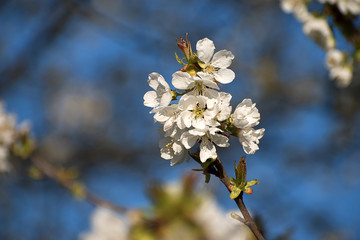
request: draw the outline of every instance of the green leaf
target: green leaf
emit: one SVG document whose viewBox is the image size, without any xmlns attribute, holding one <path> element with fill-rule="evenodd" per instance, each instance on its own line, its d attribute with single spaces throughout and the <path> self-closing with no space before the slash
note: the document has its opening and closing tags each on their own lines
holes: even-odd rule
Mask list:
<svg viewBox="0 0 360 240">
<path fill-rule="evenodd" d="M 259 183 L 258 179 L 254 179 L 254 180 L 247 182 L 246 187 L 249 187 L 254 185 L 259 184 Z"/>
<path fill-rule="evenodd" d="M 178 63 L 182 65 L 187 65 L 181 60 L 180 59 L 176 53 L 175 51 L 175 56 Z"/>
<path fill-rule="evenodd" d="M 208 173 L 206 174 L 205 175 L 205 183 L 209 183 L 211 175 Z"/>
<path fill-rule="evenodd" d="M 231 175 L 230 177 L 230 181 L 234 186 L 236 182 L 236 178 L 235 180 Z"/>
<path fill-rule="evenodd" d="M 236 186 L 234 186 L 230 194 L 230 198 L 233 199 L 237 198 L 240 194 L 241 193 L 241 189 Z"/>
<path fill-rule="evenodd" d="M 209 167 L 211 163 L 212 163 L 217 159 L 206 159 L 208 160 L 200 165 L 204 168 L 202 169 L 205 169 Z"/>
</svg>

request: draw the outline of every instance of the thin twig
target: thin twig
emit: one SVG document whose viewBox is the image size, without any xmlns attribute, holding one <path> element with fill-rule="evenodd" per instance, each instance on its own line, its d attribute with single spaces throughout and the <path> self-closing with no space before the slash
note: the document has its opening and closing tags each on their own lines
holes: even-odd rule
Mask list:
<svg viewBox="0 0 360 240">
<path fill-rule="evenodd" d="M 232 211 L 231 216 L 232 218 L 236 220 L 240 221 L 240 222 L 245 224 L 245 219 L 240 216 L 237 214 L 233 212 Z"/>
<path fill-rule="evenodd" d="M 55 168 L 50 164 L 41 158 L 37 156 L 35 156 L 31 158 L 32 162 L 43 174 L 59 183 L 62 186 L 70 191 L 72 191 L 74 184 L 74 182 L 70 180 L 62 178 L 58 175 Z M 84 193 L 84 199 L 90 203 L 96 206 L 99 206 L 107 208 L 120 213 L 127 211 L 128 210 L 124 207 L 115 205 L 90 192 L 85 188 L 83 189 Z"/>
<path fill-rule="evenodd" d="M 243 201 L 243 192 L 241 192 L 241 194 L 236 198 L 234 200 L 242 214 L 244 218 L 242 219 L 244 224 L 248 226 L 258 240 L 264 240 L 264 238 L 261 233 L 256 224 L 251 217 Z M 225 185 L 229 192 L 231 192 L 230 190 L 230 186 L 231 184 L 228 176 L 219 157 L 217 157 L 217 159 L 214 163 L 214 165 L 218 171 L 218 175 L 217 176 L 221 182 Z"/>
</svg>

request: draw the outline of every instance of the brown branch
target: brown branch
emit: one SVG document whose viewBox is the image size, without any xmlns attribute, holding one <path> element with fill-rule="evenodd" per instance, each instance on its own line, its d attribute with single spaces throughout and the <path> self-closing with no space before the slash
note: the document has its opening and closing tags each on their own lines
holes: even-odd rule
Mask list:
<svg viewBox="0 0 360 240">
<path fill-rule="evenodd" d="M 356 48 L 360 48 L 360 33 L 359 29 L 355 26 L 353 19 L 350 18 L 342 13 L 341 12 L 337 6 L 329 4 L 325 4 L 325 13 L 333 17 L 335 25 L 337 25 L 339 29 L 343 34 L 348 42 L 352 43 Z"/>
<path fill-rule="evenodd" d="M 32 163 L 43 173 L 43 174 L 59 183 L 62 186 L 70 191 L 72 191 L 74 186 L 74 181 L 67 179 L 62 178 L 56 171 L 56 169 L 50 164 L 41 158 L 37 156 L 35 156 L 31 158 Z M 85 188 L 83 189 L 84 193 L 84 199 L 90 203 L 96 206 L 99 206 L 107 208 L 120 213 L 127 211 L 128 210 L 124 207 L 115 205 L 90 192 Z"/>
<path fill-rule="evenodd" d="M 243 214 L 243 223 L 248 226 L 258 240 L 264 240 L 264 238 L 261 233 L 256 224 L 253 220 L 248 211 L 243 201 L 243 192 L 241 192 L 241 194 L 236 198 L 234 200 L 242 214 Z M 231 192 L 230 190 L 230 186 L 231 184 L 228 176 L 219 157 L 218 157 L 214 164 L 218 171 L 218 175 L 217 176 L 221 182 L 225 185 L 229 192 Z"/>
</svg>

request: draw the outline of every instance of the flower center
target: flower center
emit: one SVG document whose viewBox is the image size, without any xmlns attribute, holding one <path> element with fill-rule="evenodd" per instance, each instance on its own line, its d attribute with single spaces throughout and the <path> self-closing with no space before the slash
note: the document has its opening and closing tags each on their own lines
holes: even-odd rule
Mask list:
<svg viewBox="0 0 360 240">
<path fill-rule="evenodd" d="M 194 108 L 193 112 L 195 115 L 195 119 L 200 118 L 204 117 L 203 116 L 204 110 L 205 112 L 204 108 L 202 108 L 198 103 L 195 107 L 195 110 Z"/>
<path fill-rule="evenodd" d="M 173 151 L 173 143 L 175 142 L 172 141 L 168 143 L 164 146 L 164 148 L 168 153 L 174 152 Z"/>
<path fill-rule="evenodd" d="M 209 63 L 210 64 L 207 64 L 204 70 L 205 72 L 211 74 L 211 73 L 215 73 L 220 69 L 218 68 L 213 66 Z"/>
</svg>

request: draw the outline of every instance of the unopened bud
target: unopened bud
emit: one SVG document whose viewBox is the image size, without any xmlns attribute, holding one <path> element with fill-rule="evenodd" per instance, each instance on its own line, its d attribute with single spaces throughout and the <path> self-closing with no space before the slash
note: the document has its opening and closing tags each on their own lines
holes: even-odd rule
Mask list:
<svg viewBox="0 0 360 240">
<path fill-rule="evenodd" d="M 234 187 L 231 183 L 228 187 L 229 190 L 232 191 Z"/>
<path fill-rule="evenodd" d="M 245 188 L 244 192 L 248 194 L 252 194 L 253 192 L 252 188 L 248 187 L 246 188 Z"/>
<path fill-rule="evenodd" d="M 189 42 L 188 38 L 188 34 L 186 34 L 186 40 L 182 37 L 181 36 L 179 41 L 179 39 L 176 39 L 177 44 L 178 46 L 184 54 L 189 64 L 189 61 L 193 62 L 194 60 L 194 53 L 192 52 L 190 40 Z"/>
</svg>

